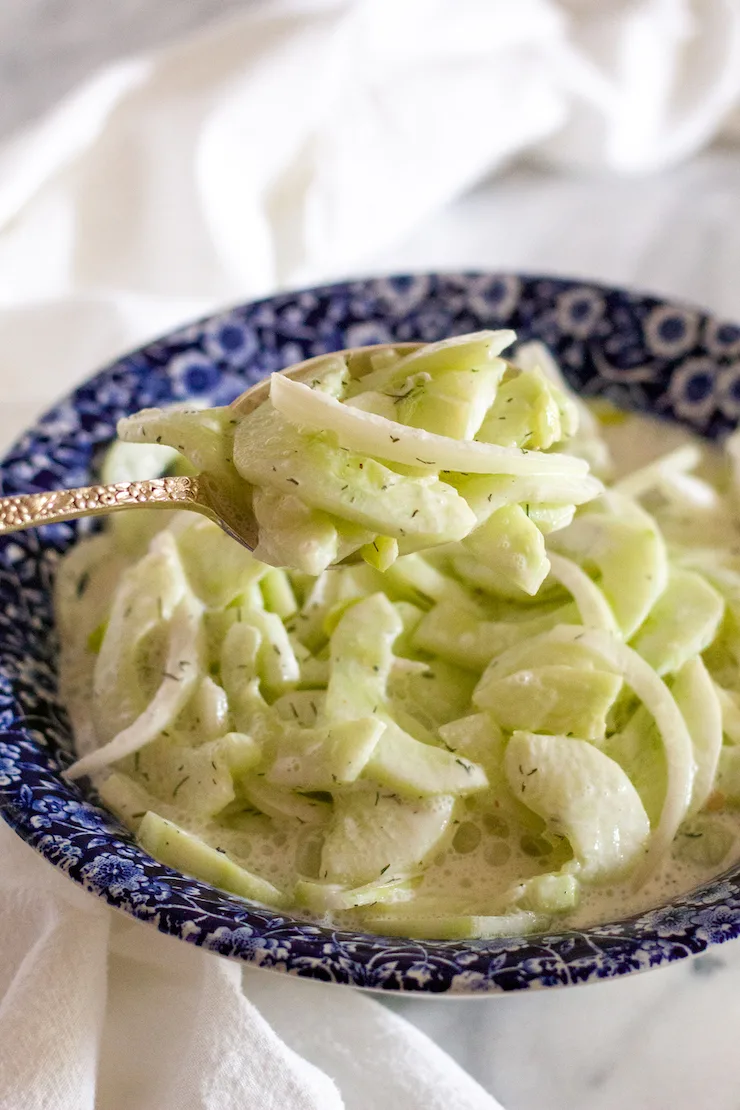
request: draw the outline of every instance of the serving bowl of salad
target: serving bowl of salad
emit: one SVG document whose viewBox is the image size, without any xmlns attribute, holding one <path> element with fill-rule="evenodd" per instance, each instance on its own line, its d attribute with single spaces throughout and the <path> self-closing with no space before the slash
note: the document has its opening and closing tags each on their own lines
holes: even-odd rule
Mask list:
<svg viewBox="0 0 740 1110">
<path fill-rule="evenodd" d="M 644 295 L 556 278 L 466 273 L 376 279 L 281 295 L 195 323 L 115 363 L 55 407 L 21 438 L 1 465 L 6 494 L 189 471 L 216 442 L 222 464 L 251 485 L 261 535 L 253 555 L 192 514 L 121 514 L 103 529 L 88 522 L 60 524 L 0 540 L 0 805 L 6 821 L 53 864 L 108 902 L 169 934 L 260 966 L 365 988 L 464 994 L 577 983 L 659 966 L 740 934 L 740 640 L 740 539 L 734 430 L 740 410 L 740 329 L 690 308 Z M 227 407 L 246 387 L 287 366 L 319 356 L 309 380 L 275 386 L 264 406 L 243 418 Z M 359 378 L 331 352 L 370 344 L 387 346 Z"/>
</svg>

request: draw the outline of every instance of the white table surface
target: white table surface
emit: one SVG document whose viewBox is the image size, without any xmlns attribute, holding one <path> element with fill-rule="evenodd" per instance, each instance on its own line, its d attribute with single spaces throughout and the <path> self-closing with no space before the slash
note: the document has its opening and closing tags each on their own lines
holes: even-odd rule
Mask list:
<svg viewBox="0 0 740 1110">
<path fill-rule="evenodd" d="M 510 1110 L 695 1110 L 735 1110 L 740 1104 L 740 944 L 735 942 L 668 969 L 599 985 L 469 1001 L 394 999 L 387 1002 L 437 1040 Z M 702 156 L 692 164 L 650 179 L 570 179 L 535 168 L 511 171 L 450 208 L 385 257 L 368 259 L 358 272 L 480 268 L 569 273 L 648 288 L 700 303 L 740 320 L 740 154 L 728 150 Z M 75 78 L 113 52 L 107 37 L 88 28 L 88 52 L 71 48 L 76 26 L 92 11 L 88 0 L 68 0 L 65 23 L 48 19 L 49 5 L 33 0 L 21 6 L 0 0 L 0 26 L 26 36 L 30 48 L 19 62 L 17 33 L 11 46 L 0 46 L 0 91 L 20 90 L 15 108 L 0 111 L 0 133 L 46 103 L 73 70 Z M 0 400 L 0 447 L 4 447 L 41 407 L 32 385 Z M 118 0 L 100 7 L 117 16 L 119 41 L 135 47 L 143 41 L 144 16 L 153 9 L 137 0 Z M 68 72 L 33 77 L 27 63 L 61 41 Z M 187 5 L 193 25 L 235 1 L 195 0 Z M 177 5 L 165 0 L 156 7 L 160 26 L 180 30 L 191 23 L 174 15 Z"/>
</svg>

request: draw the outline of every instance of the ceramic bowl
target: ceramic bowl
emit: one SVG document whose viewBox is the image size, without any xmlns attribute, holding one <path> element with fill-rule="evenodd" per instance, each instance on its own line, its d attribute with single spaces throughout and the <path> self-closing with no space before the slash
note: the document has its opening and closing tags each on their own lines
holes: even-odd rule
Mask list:
<svg viewBox="0 0 740 1110">
<path fill-rule="evenodd" d="M 740 934 L 740 865 L 691 893 L 646 913 L 593 928 L 527 937 L 475 941 L 421 942 L 320 927 L 250 904 L 152 860 L 84 785 L 66 783 L 60 773 L 73 759 L 68 721 L 56 695 L 56 649 L 50 588 L 58 558 L 91 523 L 55 525 L 0 539 L 0 811 L 15 832 L 72 880 L 116 907 L 162 931 L 226 956 L 305 977 L 389 991 L 468 994 L 578 984 L 655 967 L 689 956 Z M 520 340 L 541 339 L 552 349 L 568 378 L 585 396 L 603 395 L 622 406 L 671 418 L 712 439 L 735 425 L 740 417 L 740 327 L 716 319 L 696 309 L 638 293 L 552 277 L 473 273 L 400 276 L 359 281 L 281 295 L 231 309 L 186 327 L 114 363 L 59 403 L 20 438 L 0 466 L 5 495 L 93 482 L 101 450 L 112 438 L 118 418 L 139 408 L 190 399 L 222 405 L 264 375 L 314 355 L 356 345 L 391 341 L 436 340 L 452 334 L 499 326 L 515 327 Z"/>
</svg>

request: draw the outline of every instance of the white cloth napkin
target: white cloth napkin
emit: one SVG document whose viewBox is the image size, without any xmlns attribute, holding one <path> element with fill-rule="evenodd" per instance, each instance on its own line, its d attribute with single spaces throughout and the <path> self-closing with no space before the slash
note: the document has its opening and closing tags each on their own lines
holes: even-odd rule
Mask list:
<svg viewBox="0 0 740 1110">
<path fill-rule="evenodd" d="M 0 823 L 0 1109 L 9 1110 L 380 1110 L 497 1110 L 498 1103 L 419 1030 L 361 993 L 248 968 L 162 935 L 154 929 L 112 911 L 57 872 Z"/>
<path fill-rule="evenodd" d="M 450 200 L 524 151 L 560 166 L 628 173 L 665 169 L 720 134 L 740 135 L 740 5 L 737 0 L 567 0 L 276 0 L 248 6 L 240 17 L 148 58 L 124 62 L 95 77 L 32 130 L 0 149 L 0 391 L 3 422 L 19 420 L 126 347 L 219 304 L 368 268 Z M 432 1042 L 369 997 L 230 964 L 113 913 L 59 875 L 0 824 L 0 1110 L 315 1110 L 495 1110 L 496 1103 Z M 536 234 L 547 246 L 547 219 Z"/>
</svg>

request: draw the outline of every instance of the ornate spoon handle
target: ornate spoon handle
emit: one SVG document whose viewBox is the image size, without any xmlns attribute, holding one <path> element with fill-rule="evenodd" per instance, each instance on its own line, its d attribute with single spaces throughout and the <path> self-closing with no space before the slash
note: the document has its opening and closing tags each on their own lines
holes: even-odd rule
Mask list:
<svg viewBox="0 0 740 1110">
<path fill-rule="evenodd" d="M 191 509 L 216 519 L 216 515 L 204 496 L 204 491 L 198 477 L 167 477 L 156 479 L 85 487 L 5 497 L 0 499 L 0 535 L 38 526 L 89 516 L 105 515 L 119 510 L 135 508 Z"/>
</svg>

